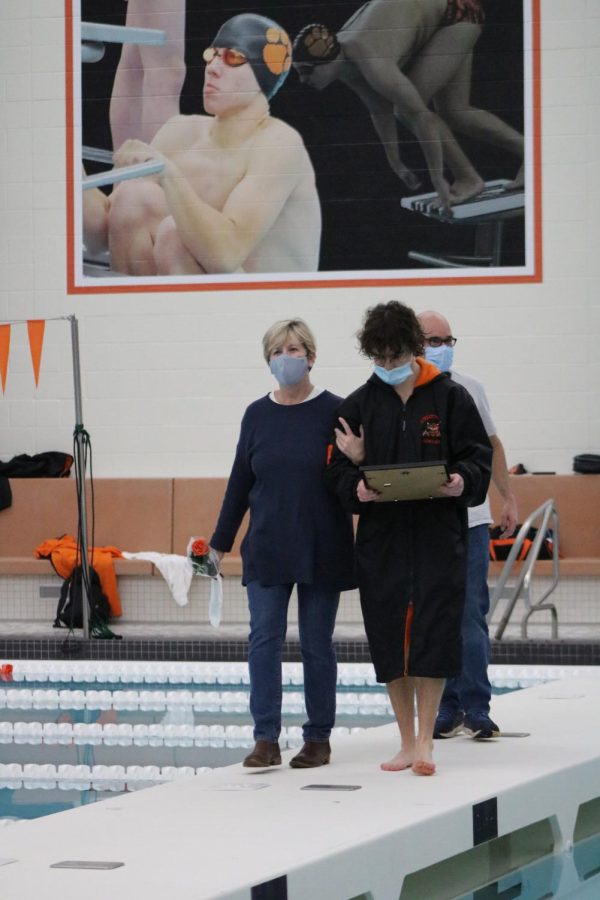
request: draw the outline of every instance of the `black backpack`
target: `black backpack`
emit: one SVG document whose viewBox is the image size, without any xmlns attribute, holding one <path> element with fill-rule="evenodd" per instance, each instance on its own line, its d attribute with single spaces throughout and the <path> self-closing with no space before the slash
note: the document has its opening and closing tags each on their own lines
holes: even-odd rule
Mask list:
<svg viewBox="0 0 600 900">
<path fill-rule="evenodd" d="M 489 531 L 490 536 L 489 551 L 490 559 L 494 561 L 506 561 L 522 525 L 518 524 L 510 537 L 502 539 L 500 536 L 503 530 L 500 525 L 490 526 Z M 547 529 L 546 534 L 540 545 L 538 559 L 543 560 L 553 560 L 553 545 L 554 537 L 551 529 Z M 537 528 L 531 527 L 523 543 L 518 559 L 522 560 L 526 559 L 538 532 Z"/>
<path fill-rule="evenodd" d="M 74 456 L 60 451 L 47 451 L 30 456 L 25 454 L 18 455 L 6 462 L 0 461 L 0 475 L 10 478 L 64 477 L 69 477 Z"/>
<path fill-rule="evenodd" d="M 82 578 L 82 568 L 79 564 L 73 570 L 69 578 L 64 581 L 62 586 L 53 627 L 83 628 L 83 601 Z M 110 616 L 110 608 L 108 600 L 102 589 L 100 579 L 96 570 L 91 565 L 89 569 L 90 589 L 89 593 L 90 611 L 89 623 L 99 625 L 107 622 Z"/>
</svg>

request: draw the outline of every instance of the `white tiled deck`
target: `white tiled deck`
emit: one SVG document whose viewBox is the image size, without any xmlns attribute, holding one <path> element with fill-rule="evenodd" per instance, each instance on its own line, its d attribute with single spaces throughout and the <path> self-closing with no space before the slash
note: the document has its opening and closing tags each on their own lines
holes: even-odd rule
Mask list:
<svg viewBox="0 0 600 900">
<path fill-rule="evenodd" d="M 107 900 L 183 900 L 287 898 L 291 900 L 344 900 L 370 896 L 374 900 L 398 900 L 406 875 L 474 847 L 474 805 L 497 799 L 497 831 L 499 836 L 550 817 L 557 846 L 571 842 L 579 804 L 600 797 L 600 678 L 588 677 L 545 684 L 496 698 L 494 708 L 506 731 L 530 731 L 529 737 L 480 742 L 464 737 L 435 743 L 438 774 L 431 778 L 416 778 L 411 772 L 385 773 L 377 765 L 397 750 L 396 726 L 385 726 L 335 742 L 331 766 L 316 770 L 291 770 L 287 765 L 267 771 L 245 770 L 239 765 L 3 829 L 0 856 L 17 860 L 0 868 L 0 897 L 28 900 Z M 52 863 L 66 859 L 123 861 L 125 866 L 107 872 L 49 868 Z M 350 792 L 302 791 L 305 784 L 359 784 L 361 789 Z"/>
</svg>

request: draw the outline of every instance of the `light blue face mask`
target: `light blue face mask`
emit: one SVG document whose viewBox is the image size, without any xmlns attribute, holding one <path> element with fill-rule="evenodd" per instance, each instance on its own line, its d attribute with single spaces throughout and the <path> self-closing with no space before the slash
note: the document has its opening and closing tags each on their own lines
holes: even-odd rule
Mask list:
<svg viewBox="0 0 600 900">
<path fill-rule="evenodd" d="M 385 383 L 394 386 L 400 384 L 407 380 L 413 373 L 412 368 L 412 364 L 409 362 L 401 366 L 389 370 L 379 365 L 374 365 L 373 368 L 374 373 Z"/>
<path fill-rule="evenodd" d="M 271 372 L 281 386 L 292 386 L 298 384 L 309 369 L 307 357 L 297 357 L 284 354 L 272 358 L 269 364 L 269 366 Z"/>
<path fill-rule="evenodd" d="M 433 347 L 427 346 L 425 349 L 425 356 L 426 360 L 433 364 L 443 372 L 449 372 L 453 366 L 454 350 L 452 347 L 443 344 L 438 347 Z"/>
</svg>

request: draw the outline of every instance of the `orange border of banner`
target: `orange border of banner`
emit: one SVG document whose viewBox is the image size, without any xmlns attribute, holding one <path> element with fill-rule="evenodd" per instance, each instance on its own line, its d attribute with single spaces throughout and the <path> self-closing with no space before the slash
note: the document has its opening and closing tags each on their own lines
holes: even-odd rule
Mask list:
<svg viewBox="0 0 600 900">
<path fill-rule="evenodd" d="M 65 63 L 66 91 L 65 95 L 66 105 L 66 137 L 67 141 L 66 150 L 66 220 L 67 231 L 66 235 L 67 255 L 67 290 L 68 294 L 79 292 L 74 283 L 74 265 L 75 257 L 74 234 L 74 195 L 73 120 L 74 87 L 73 82 L 73 23 L 72 0 L 65 0 L 65 19 L 64 23 L 65 35 Z"/>
<path fill-rule="evenodd" d="M 2 392 L 5 393 L 6 387 L 11 334 L 11 324 L 0 324 L 0 378 L 2 386 Z"/>
<path fill-rule="evenodd" d="M 369 287 L 395 287 L 510 283 L 515 284 L 538 283 L 543 280 L 542 250 L 541 141 L 541 0 L 531 0 L 532 22 L 532 95 L 534 195 L 533 206 L 534 272 L 526 275 L 502 275 L 453 277 L 389 278 L 384 277 L 344 278 L 333 280 L 314 279 L 305 281 L 226 282 L 203 284 L 202 282 L 182 284 L 84 286 L 75 284 L 74 201 L 73 116 L 73 0 L 65 0 L 66 127 L 67 227 L 67 294 L 80 294 L 164 293 L 198 291 L 219 291 Z"/>
</svg>

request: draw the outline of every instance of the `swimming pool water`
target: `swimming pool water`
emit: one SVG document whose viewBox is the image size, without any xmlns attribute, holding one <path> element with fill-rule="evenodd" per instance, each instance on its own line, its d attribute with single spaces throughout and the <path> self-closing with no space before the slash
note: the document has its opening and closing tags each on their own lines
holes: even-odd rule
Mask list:
<svg viewBox="0 0 600 900">
<path fill-rule="evenodd" d="M 74 681 L 75 671 L 60 671 L 61 680 L 49 681 L 35 667 L 17 672 L 15 681 L 0 684 L 0 826 L 18 827 L 18 822 L 69 809 L 215 767 L 239 763 L 253 742 L 244 667 L 209 668 L 209 680 L 205 682 L 174 666 L 157 681 L 150 670 L 122 667 L 96 671 L 92 680 Z M 594 836 L 562 854 L 555 854 L 461 896 L 435 893 L 445 900 L 549 900 L 598 900 L 600 896 L 600 836 Z M 383 687 L 373 684 L 366 667 L 356 666 L 339 674 L 337 733 L 379 725 L 393 719 Z M 297 667 L 285 671 L 283 747 L 301 744 L 301 725 L 304 718 L 301 683 Z M 565 675 L 565 669 L 542 671 L 496 667 L 496 694 Z"/>
<path fill-rule="evenodd" d="M 115 663 L 91 661 L 22 661 L 12 664 L 11 680 L 0 681 L 0 821 L 33 818 L 199 772 L 240 762 L 253 744 L 252 725 L 248 708 L 248 667 L 241 663 Z M 347 664 L 339 667 L 335 736 L 394 721 L 385 688 L 375 683 L 372 667 L 367 664 Z M 284 664 L 282 749 L 302 745 L 302 724 L 305 719 L 301 664 Z M 491 674 L 498 694 L 564 674 L 564 670 L 495 667 Z"/>
<path fill-rule="evenodd" d="M 177 778 L 240 762 L 253 744 L 246 667 L 237 665 L 203 666 L 201 671 L 179 666 L 159 667 L 97 664 L 94 681 L 67 680 L 82 674 L 82 666 L 55 666 L 60 680 L 34 680 L 45 673 L 38 662 L 14 669 L 15 681 L 0 683 L 0 820 L 34 818 Z M 354 667 L 352 678 L 345 671 L 346 684 L 339 684 L 337 733 L 345 734 L 393 720 L 384 687 L 366 683 L 371 671 Z M 305 713 L 299 667 L 285 666 L 281 748 L 301 746 Z M 198 681 L 202 673 L 210 679 L 206 684 Z"/>
<path fill-rule="evenodd" d="M 564 852 L 549 855 L 470 892 L 449 898 L 447 900 L 518 900 L 586 900 L 598 900 L 600 896 L 600 835 L 594 835 L 577 843 Z"/>
</svg>

